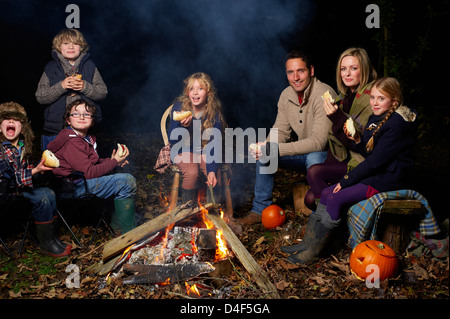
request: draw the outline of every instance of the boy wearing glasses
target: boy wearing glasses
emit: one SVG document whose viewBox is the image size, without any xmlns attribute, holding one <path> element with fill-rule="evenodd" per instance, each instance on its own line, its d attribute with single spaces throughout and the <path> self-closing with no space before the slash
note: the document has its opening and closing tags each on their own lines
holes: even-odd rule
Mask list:
<svg viewBox="0 0 450 319">
<path fill-rule="evenodd" d="M 68 127 L 62 130 L 54 140 L 48 144 L 48 149 L 53 152 L 61 164 L 58 168 L 53 169 L 53 173 L 60 178 L 65 178 L 74 172 L 82 172 L 85 176 L 89 192 L 101 198 L 114 198 L 115 212 L 112 217 L 111 226 L 114 230 L 123 234 L 135 227 L 135 212 L 134 199 L 136 191 L 136 182 L 134 177 L 127 173 L 113 173 L 116 167 L 128 164 L 127 158 L 130 151 L 125 147 L 125 152 L 121 155 L 114 149 L 110 158 L 100 158 L 96 151 L 97 145 L 95 136 L 89 134 L 90 128 L 94 125 L 97 113 L 97 109 L 93 103 L 82 99 L 78 99 L 67 106 L 64 115 L 64 119 Z M 84 183 L 80 180 L 74 182 L 75 189 L 73 197 L 78 198 L 86 192 Z"/>
</svg>

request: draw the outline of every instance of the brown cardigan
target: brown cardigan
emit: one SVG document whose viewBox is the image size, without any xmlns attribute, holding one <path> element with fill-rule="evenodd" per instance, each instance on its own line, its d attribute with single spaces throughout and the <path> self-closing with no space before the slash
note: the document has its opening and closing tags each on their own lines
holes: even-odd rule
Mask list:
<svg viewBox="0 0 450 319">
<path fill-rule="evenodd" d="M 334 99 L 337 95 L 333 89 L 326 84 L 319 81 L 316 77 L 312 77 L 311 82 L 307 89 L 305 90 L 302 103 L 300 105 L 297 92 L 290 86 L 283 90 L 278 101 L 278 113 L 273 128 L 278 128 L 279 156 L 287 156 L 307 154 L 313 152 L 326 150 L 328 141 L 328 132 L 331 126 L 331 122 L 326 115 L 323 105 L 322 95 L 328 90 Z M 291 141 L 291 133 L 294 132 L 298 137 L 296 141 Z M 270 134 L 267 140 L 270 141 Z"/>
</svg>

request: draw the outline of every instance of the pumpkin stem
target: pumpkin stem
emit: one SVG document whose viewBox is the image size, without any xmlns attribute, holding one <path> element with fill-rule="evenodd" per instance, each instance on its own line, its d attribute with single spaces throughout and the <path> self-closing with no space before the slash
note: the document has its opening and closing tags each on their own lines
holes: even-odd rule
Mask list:
<svg viewBox="0 0 450 319">
<path fill-rule="evenodd" d="M 380 243 L 378 246 L 378 248 L 383 249 L 386 247 L 382 244 L 384 243 Z"/>
</svg>

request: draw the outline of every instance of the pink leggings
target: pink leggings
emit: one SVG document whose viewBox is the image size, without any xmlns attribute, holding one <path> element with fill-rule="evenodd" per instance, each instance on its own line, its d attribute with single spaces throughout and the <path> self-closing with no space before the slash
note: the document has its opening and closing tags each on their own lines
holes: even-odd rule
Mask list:
<svg viewBox="0 0 450 319">
<path fill-rule="evenodd" d="M 206 161 L 205 155 L 196 154 L 190 153 L 180 153 L 175 157 L 174 161 L 179 169 L 181 170 L 183 178 L 182 184 L 182 188 L 187 190 L 191 190 L 196 188 L 197 178 L 198 178 L 199 170 L 206 176 L 207 175 L 206 166 Z"/>
</svg>

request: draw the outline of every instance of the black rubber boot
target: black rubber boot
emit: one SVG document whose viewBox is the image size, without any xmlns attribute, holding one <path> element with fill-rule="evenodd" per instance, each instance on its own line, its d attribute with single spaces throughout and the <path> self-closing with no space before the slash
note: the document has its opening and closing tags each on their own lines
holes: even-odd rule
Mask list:
<svg viewBox="0 0 450 319">
<path fill-rule="evenodd" d="M 288 254 L 293 254 L 298 253 L 307 249 L 313 237 L 312 232 L 315 227 L 316 223 L 320 222 L 320 215 L 314 212 L 312 212 L 309 216 L 306 225 L 305 224 L 306 229 L 303 237 L 301 242 L 298 244 L 291 246 L 282 246 L 280 250 Z"/>
<path fill-rule="evenodd" d="M 57 232 L 58 226 L 59 225 L 58 222 L 57 216 L 54 216 L 53 221 L 53 227 L 54 237 L 58 245 L 62 247 L 65 250 L 70 250 L 72 249 L 72 245 L 64 242 L 63 241 L 59 239 Z"/>
<path fill-rule="evenodd" d="M 36 230 L 36 234 L 39 241 L 39 245 L 42 252 L 48 255 L 55 257 L 60 257 L 68 255 L 72 252 L 65 249 L 59 245 L 55 239 L 54 232 L 54 226 L 53 222 L 41 224 L 35 223 Z"/>
<path fill-rule="evenodd" d="M 311 262 L 318 260 L 325 247 L 330 243 L 330 238 L 333 230 L 339 226 L 340 220 L 335 221 L 331 220 L 329 215 L 325 210 L 325 213 L 320 214 L 321 220 L 313 225 L 314 226 L 310 235 L 311 239 L 307 239 L 309 242 L 307 249 L 295 254 L 291 255 L 286 259 L 293 264 L 303 264 Z"/>
</svg>

